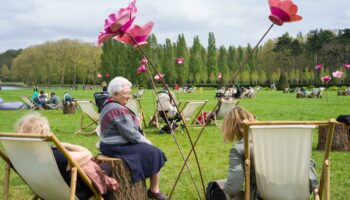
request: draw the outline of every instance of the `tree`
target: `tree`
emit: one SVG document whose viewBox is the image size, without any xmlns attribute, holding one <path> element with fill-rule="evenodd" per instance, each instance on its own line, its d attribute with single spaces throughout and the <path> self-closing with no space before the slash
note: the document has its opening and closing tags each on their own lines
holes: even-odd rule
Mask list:
<svg viewBox="0 0 350 200">
<path fill-rule="evenodd" d="M 1 72 L 1 77 L 2 81 L 6 81 L 10 72 L 10 71 L 7 65 L 5 64 L 3 65 L 2 66 L 1 70 L 0 74 Z"/>
<path fill-rule="evenodd" d="M 286 76 L 283 72 L 281 72 L 279 80 L 277 85 L 277 89 L 280 90 L 284 90 L 285 88 L 289 88 L 289 85 L 288 80 Z"/>
<path fill-rule="evenodd" d="M 214 33 L 210 32 L 209 35 L 208 41 L 208 45 L 207 52 L 208 50 L 207 59 L 207 65 L 208 83 L 213 83 L 215 80 L 216 82 L 216 76 L 218 72 L 216 59 L 216 49 L 215 38 Z"/>
</svg>

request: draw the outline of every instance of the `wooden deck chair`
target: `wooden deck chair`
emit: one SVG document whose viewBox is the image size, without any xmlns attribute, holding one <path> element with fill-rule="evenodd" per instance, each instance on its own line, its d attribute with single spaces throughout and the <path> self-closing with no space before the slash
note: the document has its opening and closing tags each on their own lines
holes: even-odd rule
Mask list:
<svg viewBox="0 0 350 200">
<path fill-rule="evenodd" d="M 250 163 L 252 163 L 250 153 L 248 134 L 253 146 L 253 154 L 258 192 L 261 198 L 266 199 L 303 199 L 307 200 L 310 198 L 309 179 L 309 166 L 311 157 L 313 129 L 319 126 L 328 126 L 327 146 L 325 151 L 320 181 L 320 186 L 314 196 L 315 199 L 322 198 L 324 193 L 324 199 L 329 200 L 330 196 L 329 190 L 330 180 L 329 156 L 335 123 L 335 119 L 330 121 L 319 121 L 311 122 L 296 121 L 254 122 L 245 124 L 244 142 L 245 162 L 245 200 L 250 199 Z"/>
<path fill-rule="evenodd" d="M 133 93 L 133 98 L 136 99 L 141 99 L 141 97 L 142 97 L 144 93 L 144 89 L 142 89 L 138 90 L 134 95 Z"/>
<path fill-rule="evenodd" d="M 201 114 L 202 111 L 207 102 L 207 100 L 202 100 L 204 101 L 187 101 L 185 102 L 183 107 L 180 110 L 182 116 L 185 122 L 186 121 L 192 121 L 188 124 L 190 125 L 194 125 L 194 121 L 195 122 L 198 115 Z"/>
<path fill-rule="evenodd" d="M 80 130 L 79 130 L 74 134 L 91 134 L 95 133 L 95 130 L 96 126 L 94 127 L 92 127 L 93 125 L 98 125 L 99 118 L 99 114 L 95 109 L 96 106 L 92 100 L 77 100 L 77 103 L 81 109 L 82 113 L 81 118 L 81 125 Z M 87 116 L 90 121 L 87 125 L 85 124 L 84 123 L 84 117 Z"/>
<path fill-rule="evenodd" d="M 29 98 L 25 96 L 20 96 L 22 97 L 19 97 L 22 101 L 24 103 L 28 106 L 30 110 L 34 110 L 37 109 L 37 106 L 34 104 L 32 102 Z"/>
<path fill-rule="evenodd" d="M 214 121 L 215 125 L 221 125 L 218 122 L 218 120 L 223 120 L 224 118 L 225 113 L 233 108 L 238 105 L 239 101 L 233 100 L 234 99 L 227 101 L 223 100 L 219 100 L 219 109 L 214 116 Z"/>
<path fill-rule="evenodd" d="M 103 199 L 93 186 L 91 181 L 82 170 L 78 164 L 68 153 L 54 134 L 49 135 L 33 134 L 7 133 L 0 133 L 0 140 L 3 147 L 4 153 L 0 149 L 0 153 L 7 163 L 4 181 L 4 190 L 3 199 L 8 199 L 9 189 L 10 166 L 12 166 L 15 171 L 32 190 L 36 194 L 33 199 L 39 198 L 48 200 L 77 199 L 75 195 L 77 176 L 93 191 L 96 199 Z M 66 183 L 61 175 L 55 159 L 50 145 L 51 142 L 62 152 L 69 162 L 72 167 L 72 176 L 70 184 L 70 188 Z"/>
<path fill-rule="evenodd" d="M 139 99 L 130 99 L 126 105 L 129 109 L 133 111 L 138 118 L 140 123 L 140 127 L 144 127 L 146 126 L 145 119 L 143 111 L 141 107 L 141 104 Z"/>
</svg>

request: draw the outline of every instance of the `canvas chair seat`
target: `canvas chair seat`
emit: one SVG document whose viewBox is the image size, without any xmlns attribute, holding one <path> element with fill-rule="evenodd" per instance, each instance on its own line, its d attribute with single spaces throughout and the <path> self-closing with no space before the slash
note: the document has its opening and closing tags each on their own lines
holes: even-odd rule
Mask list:
<svg viewBox="0 0 350 200">
<path fill-rule="evenodd" d="M 248 135 L 252 142 L 253 148 L 254 161 L 258 192 L 259 196 L 264 199 L 304 199 L 306 200 L 310 198 L 309 175 L 310 171 L 309 167 L 312 150 L 312 137 L 314 128 L 320 125 L 327 125 L 329 128 L 328 135 L 328 139 L 331 140 L 334 129 L 334 122 L 254 122 L 246 124 L 244 136 L 245 154 L 246 163 L 245 170 L 246 171 L 245 184 L 246 189 L 245 194 L 246 199 L 249 199 L 250 187 L 250 162 L 247 161 L 251 159 L 249 148 Z M 325 197 L 329 195 L 329 167 L 325 163 L 329 162 L 324 161 L 324 165 L 322 170 L 320 182 L 320 195 L 322 195 L 324 186 Z M 325 160 L 328 160 L 330 147 L 325 152 Z"/>
<path fill-rule="evenodd" d="M 21 96 L 20 98 L 22 102 L 26 104 L 29 108 L 30 110 L 34 110 L 39 108 L 34 104 L 32 102 L 29 98 L 25 96 Z"/>
<path fill-rule="evenodd" d="M 77 134 L 92 134 L 96 132 L 95 130 L 97 125 L 98 125 L 99 118 L 99 114 L 95 109 L 96 106 L 92 100 L 77 100 L 77 103 L 81 109 L 82 113 L 81 118 L 81 123 L 80 130 L 74 133 Z M 84 118 L 85 116 L 89 119 L 89 123 L 87 125 L 84 121 Z M 96 126 L 93 127 L 93 125 L 96 125 Z"/>
<path fill-rule="evenodd" d="M 89 186 L 97 198 L 102 198 L 97 192 L 88 178 L 78 165 L 67 152 L 59 141 L 54 135 L 46 136 L 38 134 L 1 133 L 0 134 L 0 138 L 5 154 L 1 152 L 2 154 L 7 156 L 6 160 L 8 160 L 12 165 L 16 172 L 34 192 L 40 198 L 49 200 L 78 199 L 75 195 L 75 188 L 76 174 L 72 174 L 71 187 L 69 187 L 62 177 L 61 175 L 50 145 L 51 140 L 61 152 L 62 151 L 74 170 L 77 170 L 79 176 L 85 184 Z M 8 196 L 8 191 L 5 191 L 4 195 Z M 8 184 L 8 179 L 3 182 Z M 8 185 L 3 186 L 8 188 Z"/>
<path fill-rule="evenodd" d="M 214 121 L 215 125 L 220 125 L 218 121 L 224 119 L 225 113 L 233 108 L 238 105 L 239 101 L 233 100 L 234 99 L 227 101 L 223 100 L 219 100 L 219 110 L 217 111 L 216 112 L 214 116 Z"/>
<path fill-rule="evenodd" d="M 207 102 L 207 100 L 202 100 L 204 101 L 187 101 L 185 102 L 183 107 L 180 110 L 180 112 L 182 116 L 185 121 L 192 121 L 188 124 L 193 125 L 198 115 L 201 114 L 202 111 Z"/>
<path fill-rule="evenodd" d="M 130 110 L 134 112 L 134 113 L 137 117 L 139 121 L 140 125 L 140 127 L 144 127 L 145 126 L 145 122 L 143 110 L 142 111 L 140 100 L 138 99 L 130 99 L 126 105 Z"/>
</svg>

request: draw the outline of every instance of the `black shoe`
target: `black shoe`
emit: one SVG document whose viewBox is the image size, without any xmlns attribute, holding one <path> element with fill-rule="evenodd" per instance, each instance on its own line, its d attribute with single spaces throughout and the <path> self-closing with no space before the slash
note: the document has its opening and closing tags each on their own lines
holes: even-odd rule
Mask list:
<svg viewBox="0 0 350 200">
<path fill-rule="evenodd" d="M 148 198 L 152 199 L 161 200 L 167 200 L 169 197 L 164 194 L 160 192 L 156 193 L 154 193 L 149 189 L 148 189 L 147 194 Z"/>
<path fill-rule="evenodd" d="M 159 134 L 164 134 L 164 130 L 162 128 L 159 132 Z"/>
</svg>

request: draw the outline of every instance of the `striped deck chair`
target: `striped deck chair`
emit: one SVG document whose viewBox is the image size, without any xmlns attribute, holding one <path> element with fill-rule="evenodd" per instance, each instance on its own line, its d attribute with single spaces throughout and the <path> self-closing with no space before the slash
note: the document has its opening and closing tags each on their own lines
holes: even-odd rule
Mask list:
<svg viewBox="0 0 350 200">
<path fill-rule="evenodd" d="M 188 124 L 190 125 L 194 125 L 194 124 L 198 115 L 202 113 L 202 111 L 207 102 L 207 100 L 202 100 L 204 101 L 187 101 L 185 102 L 183 107 L 180 110 L 182 116 L 185 122 L 188 121 L 192 121 Z"/>
<path fill-rule="evenodd" d="M 140 99 L 130 99 L 126 105 L 126 107 L 127 107 L 132 111 L 133 111 L 138 118 L 140 123 L 140 127 L 145 127 L 146 125 L 143 111 L 141 107 Z"/>
<path fill-rule="evenodd" d="M 29 109 L 32 110 L 38 109 L 36 105 L 32 103 L 32 102 L 29 98 L 25 96 L 20 96 L 22 97 L 19 97 L 22 101 L 24 103 L 27 105 L 28 105 Z"/>
<path fill-rule="evenodd" d="M 312 140 L 313 130 L 319 126 L 328 126 L 327 146 L 325 150 L 319 188 L 314 193 L 315 200 L 324 195 L 324 199 L 330 199 L 329 187 L 330 185 L 330 179 L 329 156 L 335 123 L 335 119 L 330 121 L 284 121 L 254 122 L 245 124 L 244 142 L 245 162 L 245 200 L 250 199 L 250 169 L 251 157 L 254 159 L 255 171 L 258 193 L 262 199 L 310 199 L 309 175 L 310 171 L 309 166 L 311 157 L 312 145 Z M 250 150 L 248 139 L 248 135 L 252 142 L 253 150 Z M 250 156 L 252 152 L 254 156 Z"/>
<path fill-rule="evenodd" d="M 3 199 L 8 199 L 9 189 L 10 165 L 28 186 L 32 189 L 35 194 L 34 200 L 35 199 L 39 198 L 48 200 L 79 199 L 75 196 L 76 182 L 78 176 L 93 192 L 97 200 L 98 199 L 103 199 L 93 186 L 91 181 L 82 170 L 75 160 L 71 157 L 54 134 L 49 135 L 33 134 L 7 133 L 0 133 L 0 141 L 3 147 L 4 152 L 0 151 L 0 155 L 7 163 L 4 181 L 4 190 Z M 61 175 L 51 148 L 51 142 L 62 152 L 69 162 L 72 167 L 72 176 L 70 186 L 65 182 Z"/>
<path fill-rule="evenodd" d="M 80 130 L 74 133 L 77 134 L 93 134 L 96 132 L 95 129 L 98 124 L 99 118 L 99 114 L 95 109 L 96 106 L 92 100 L 77 100 L 77 103 L 81 109 L 82 113 L 81 118 L 81 123 Z M 87 117 L 89 119 L 89 123 L 87 124 L 85 124 L 84 119 L 84 117 Z M 93 127 L 92 128 L 93 125 L 97 125 Z"/>
</svg>

